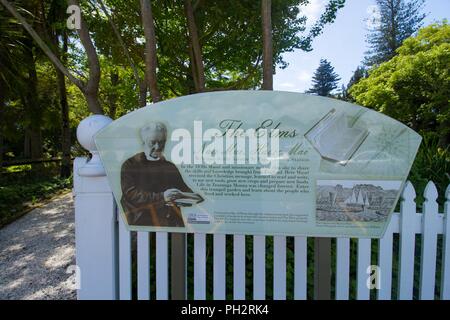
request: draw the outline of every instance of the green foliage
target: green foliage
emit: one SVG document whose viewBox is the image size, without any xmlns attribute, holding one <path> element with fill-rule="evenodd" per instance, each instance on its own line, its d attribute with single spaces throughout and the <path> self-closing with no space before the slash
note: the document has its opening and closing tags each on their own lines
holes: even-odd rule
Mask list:
<svg viewBox="0 0 450 320">
<path fill-rule="evenodd" d="M 193 3 L 194 12 L 205 69 L 206 86 L 209 90 L 228 89 L 250 89 L 259 87 L 262 79 L 262 42 L 260 5 L 259 1 L 219 1 L 197 1 Z M 189 47 L 183 3 L 156 0 L 152 2 L 158 50 L 158 85 L 164 99 L 190 94 L 194 91 L 189 55 Z M 325 25 L 334 21 L 337 11 L 344 6 L 345 0 L 328 0 L 325 10 L 319 20 L 310 30 L 306 30 L 306 17 L 301 14 L 301 9 L 308 4 L 308 0 L 273 0 L 272 5 L 272 14 L 274 65 L 285 69 L 287 65 L 281 54 L 298 49 L 310 51 L 313 39 L 321 33 Z M 143 75 L 144 42 L 138 2 L 128 3 L 116 0 L 105 0 L 104 2 L 114 23 L 117 27 L 128 51 L 141 76 Z M 120 67 L 129 68 L 129 62 L 107 18 L 99 8 L 85 2 L 85 10 L 93 13 L 86 18 L 99 51 L 106 59 L 106 63 Z M 130 78 L 131 84 L 135 85 L 135 80 Z M 137 94 L 136 86 L 131 92 Z"/>
<path fill-rule="evenodd" d="M 445 201 L 445 192 L 447 187 L 450 183 L 450 147 L 443 148 L 439 146 L 439 139 L 436 135 L 430 134 L 426 134 L 422 142 L 408 178 L 414 186 L 417 194 L 416 201 L 419 208 L 421 208 L 424 200 L 423 193 L 427 184 L 430 180 L 435 183 L 439 193 L 438 201 L 441 211 L 439 212 L 443 212 L 443 205 Z"/>
<path fill-rule="evenodd" d="M 337 84 L 340 79 L 338 75 L 334 71 L 334 67 L 332 67 L 331 63 L 325 59 L 321 59 L 320 64 L 315 73 L 312 80 L 314 86 L 306 92 L 316 94 L 320 96 L 329 96 L 333 90 L 337 88 Z"/>
<path fill-rule="evenodd" d="M 72 178 L 63 179 L 59 178 L 59 167 L 52 164 L 46 165 L 36 165 L 30 171 L 30 166 L 16 166 L 4 171 L 0 175 L 0 227 L 8 223 L 21 216 L 24 212 L 35 204 L 43 200 L 51 197 L 65 189 L 71 188 L 72 182 Z"/>
<path fill-rule="evenodd" d="M 396 49 L 402 45 L 403 41 L 412 35 L 422 26 L 422 22 L 426 15 L 421 12 L 425 0 L 376 0 L 377 5 L 379 12 L 379 21 L 375 21 L 374 25 L 371 29 L 367 39 L 370 49 L 366 54 L 366 65 L 371 66 L 376 65 L 389 60 L 396 55 Z"/>
<path fill-rule="evenodd" d="M 345 3 L 345 0 L 330 0 L 327 4 L 324 13 L 320 17 L 318 21 L 314 24 L 305 40 L 305 45 L 304 50 L 308 51 L 312 50 L 311 44 L 313 39 L 322 33 L 323 28 L 327 23 L 331 23 L 335 20 L 338 10 L 344 7 Z"/>
<path fill-rule="evenodd" d="M 30 143 L 44 150 L 44 155 L 58 156 L 61 149 L 61 111 L 58 88 L 54 67 L 21 26 L 1 4 L 0 7 L 0 130 L 2 137 L 0 144 L 0 158 L 8 153 L 20 158 L 29 156 L 24 147 L 24 140 L 43 135 L 43 139 L 36 138 Z M 205 66 L 206 90 L 241 89 L 259 88 L 262 78 L 262 46 L 260 4 L 254 1 L 193 1 L 194 13 Z M 127 52 L 136 67 L 139 78 L 144 79 L 144 41 L 139 1 L 103 0 L 108 14 L 104 12 L 98 2 L 80 1 L 81 7 L 100 60 L 102 74 L 99 93 L 99 101 L 107 115 L 116 118 L 137 108 L 139 89 Z M 157 72 L 158 84 L 163 100 L 192 93 L 194 88 L 191 72 L 186 20 L 182 1 L 153 0 L 152 3 L 156 35 L 158 68 Z M 52 50 L 58 54 L 64 51 L 55 44 L 61 45 L 65 34 L 68 38 L 68 53 L 61 56 L 61 60 L 73 73 L 86 80 L 89 71 L 87 59 L 76 32 L 68 30 L 66 26 L 67 15 L 65 11 L 68 3 L 64 0 L 54 0 L 41 2 L 16 0 L 13 4 L 34 28 Z M 310 30 L 306 30 L 306 18 L 300 11 L 308 4 L 308 0 L 272 0 L 272 12 L 274 65 L 283 68 L 288 65 L 282 58 L 283 53 L 297 49 L 310 50 L 313 39 L 320 34 L 325 25 L 334 21 L 337 11 L 344 6 L 344 0 L 328 0 L 326 8 L 319 20 Z M 85 98 L 77 88 L 66 79 L 70 124 L 73 142 L 75 129 L 80 120 L 89 115 Z M 107 16 L 116 27 L 126 48 L 122 47 Z M 75 144 L 74 151 L 79 149 Z"/>
<path fill-rule="evenodd" d="M 356 70 L 354 72 L 347 86 L 343 85 L 341 90 L 342 94 L 342 100 L 351 102 L 355 102 L 352 96 L 348 92 L 350 88 L 361 80 L 367 77 L 368 75 L 368 70 L 363 66 L 358 66 Z"/>
<path fill-rule="evenodd" d="M 446 20 L 420 30 L 417 36 L 407 39 L 398 50 L 398 55 L 389 61 L 369 71 L 369 77 L 360 81 L 350 89 L 350 93 L 357 103 L 386 114 L 408 125 L 420 133 L 434 133 L 440 137 L 439 145 L 446 148 L 450 143 L 450 77 L 449 73 L 450 67 L 450 27 Z"/>
<path fill-rule="evenodd" d="M 100 84 L 99 98 L 105 112 L 109 116 L 113 119 L 120 117 L 130 111 L 134 110 L 138 105 L 138 98 L 136 94 L 134 77 L 131 69 L 119 65 L 117 66 L 110 63 L 102 56 L 100 62 L 103 74 Z M 83 95 L 78 98 L 84 99 Z"/>
</svg>

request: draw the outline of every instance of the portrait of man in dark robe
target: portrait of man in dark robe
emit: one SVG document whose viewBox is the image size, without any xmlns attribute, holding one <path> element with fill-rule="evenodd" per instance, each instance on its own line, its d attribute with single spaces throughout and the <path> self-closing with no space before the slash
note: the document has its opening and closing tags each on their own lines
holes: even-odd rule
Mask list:
<svg viewBox="0 0 450 320">
<path fill-rule="evenodd" d="M 175 165 L 165 159 L 163 153 L 167 137 L 167 128 L 162 122 L 153 122 L 140 129 L 140 134 L 144 147 L 144 151 L 137 154 L 128 159 L 122 164 L 121 171 L 121 184 L 122 194 L 121 203 L 129 225 L 148 226 L 175 227 L 185 227 L 180 207 L 176 205 L 176 200 L 184 197 L 184 192 L 193 193 L 183 180 L 179 171 Z"/>
</svg>

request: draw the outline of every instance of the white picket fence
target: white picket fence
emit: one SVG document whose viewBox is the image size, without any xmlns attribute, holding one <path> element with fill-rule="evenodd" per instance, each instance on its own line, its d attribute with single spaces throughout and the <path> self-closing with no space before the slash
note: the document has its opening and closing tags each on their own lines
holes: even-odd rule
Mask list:
<svg viewBox="0 0 450 320">
<path fill-rule="evenodd" d="M 440 299 L 450 299 L 450 219 L 446 218 L 450 213 L 450 185 L 446 191 L 446 201 L 443 215 L 438 213 L 437 192 L 434 182 L 429 182 L 424 193 L 423 213 L 416 213 L 415 188 L 408 182 L 403 192 L 400 207 L 400 213 L 395 213 L 383 238 L 379 240 L 357 239 L 356 299 L 370 299 L 370 290 L 366 284 L 369 276 L 367 270 L 371 264 L 371 241 L 378 241 L 379 288 L 376 295 L 377 299 L 413 299 L 415 260 L 420 256 L 420 276 L 418 289 L 420 299 L 435 299 L 436 280 L 440 274 Z M 76 231 L 76 256 L 80 282 L 77 299 L 132 299 L 132 266 L 131 235 L 118 215 L 114 200 L 106 178 L 102 173 L 81 176 L 78 169 L 86 164 L 86 158 L 76 158 L 74 165 L 74 184 Z M 156 241 L 156 296 L 150 297 L 151 276 L 150 271 L 150 238 L 148 232 L 137 232 L 137 299 L 169 299 L 169 260 L 168 233 L 156 232 Z M 233 235 L 233 261 L 226 261 L 226 235 L 216 233 L 213 237 L 213 299 L 226 299 L 226 265 L 233 263 L 233 299 L 246 299 L 246 248 L 244 235 Z M 350 285 L 350 238 L 337 238 L 336 245 L 335 299 L 349 299 Z M 273 299 L 286 299 L 287 282 L 286 277 L 286 236 L 274 236 L 273 241 Z M 266 299 L 266 236 L 253 236 L 253 299 Z M 307 256 L 312 253 L 307 250 L 307 238 L 298 236 L 294 240 L 294 299 L 307 299 Z M 207 282 L 206 234 L 194 234 L 194 299 L 205 299 Z M 394 259 L 398 259 L 398 297 L 391 297 Z M 399 257 L 393 257 L 394 234 L 399 234 Z M 421 252 L 415 252 L 416 235 L 421 235 Z M 436 270 L 438 247 L 441 247 L 441 270 Z M 437 239 L 442 234 L 442 240 Z"/>
<path fill-rule="evenodd" d="M 132 266 L 137 265 L 137 299 L 169 299 L 169 234 L 159 231 L 155 235 L 155 261 L 151 261 L 150 232 L 138 232 L 136 261 L 133 265 L 132 236 L 117 213 L 117 208 L 93 139 L 94 134 L 113 120 L 102 116 L 94 116 L 86 119 L 78 127 L 77 136 L 81 145 L 91 152 L 92 157 L 88 162 L 86 158 L 76 158 L 74 162 L 74 181 L 77 279 L 79 288 L 77 292 L 78 299 L 132 299 Z M 450 184 L 445 193 L 446 200 L 443 214 L 438 213 L 437 192 L 434 182 L 429 182 L 424 192 L 423 213 L 416 212 L 415 193 L 414 187 L 408 182 L 403 190 L 400 205 L 400 212 L 393 215 L 384 237 L 380 240 L 358 239 L 356 251 L 356 279 L 352 279 L 351 272 L 351 238 L 336 238 L 335 281 L 334 285 L 335 299 L 345 300 L 350 298 L 350 284 L 356 280 L 356 299 L 366 300 L 371 298 L 371 290 L 367 284 L 369 276 L 368 268 L 377 265 L 378 283 L 375 297 L 381 300 L 398 299 L 407 300 L 415 298 L 414 292 L 418 292 L 418 299 L 435 299 L 437 284 L 440 290 L 440 299 L 450 300 L 450 195 Z M 207 282 L 207 234 L 194 234 L 193 263 L 193 299 L 204 300 L 207 294 L 207 285 L 213 288 L 213 299 L 227 299 L 227 265 L 232 264 L 232 299 L 242 300 L 246 297 L 246 235 L 233 235 L 232 252 L 232 261 L 227 261 L 226 250 L 227 243 L 225 234 L 213 234 L 213 277 L 212 284 Z M 308 279 L 308 257 L 314 254 L 307 246 L 307 237 L 294 236 L 294 270 L 293 283 L 287 283 L 287 238 L 283 236 L 273 236 L 273 284 L 273 299 L 287 299 L 287 287 L 293 287 L 293 299 L 307 299 Z M 252 298 L 257 299 L 266 299 L 266 260 L 268 256 L 265 236 L 253 236 L 253 277 Z M 372 260 L 372 242 L 377 241 L 378 256 L 375 264 Z M 416 252 L 416 235 L 420 235 L 420 252 Z M 156 287 L 155 296 L 150 297 L 151 287 Z M 415 272 L 416 260 L 420 268 L 420 272 Z M 397 296 L 391 296 L 395 284 Z M 398 242 L 398 248 L 394 251 L 394 244 Z M 439 260 L 440 270 L 436 269 Z M 393 284 L 395 276 L 398 282 Z M 393 267 L 398 261 L 398 268 Z M 154 272 L 150 271 L 154 264 Z M 398 236 L 399 240 L 393 241 Z"/>
</svg>

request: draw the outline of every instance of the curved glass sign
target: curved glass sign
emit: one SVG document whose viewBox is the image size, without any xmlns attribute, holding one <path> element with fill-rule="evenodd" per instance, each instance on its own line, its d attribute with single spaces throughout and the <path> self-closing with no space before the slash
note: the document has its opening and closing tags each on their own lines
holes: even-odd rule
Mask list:
<svg viewBox="0 0 450 320">
<path fill-rule="evenodd" d="M 365 237 L 378 238 L 382 236 L 398 200 L 421 141 L 421 137 L 406 126 L 378 112 L 338 100 L 295 93 L 263 91 L 228 91 L 192 95 L 161 102 L 132 112 L 115 121 L 96 135 L 95 140 L 122 217 L 131 230 L 269 235 L 288 235 Z"/>
</svg>

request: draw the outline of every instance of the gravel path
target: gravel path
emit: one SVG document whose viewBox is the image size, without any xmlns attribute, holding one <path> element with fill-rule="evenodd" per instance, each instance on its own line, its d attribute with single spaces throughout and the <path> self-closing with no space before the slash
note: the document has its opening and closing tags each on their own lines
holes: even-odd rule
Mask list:
<svg viewBox="0 0 450 320">
<path fill-rule="evenodd" d="M 0 230 L 0 299 L 76 299 L 76 294 L 74 282 L 75 275 L 66 272 L 68 267 L 75 264 L 75 247 L 74 214 L 72 195 L 68 193 L 57 198 L 50 203 L 40 208 L 35 209 L 18 220 Z"/>
</svg>

